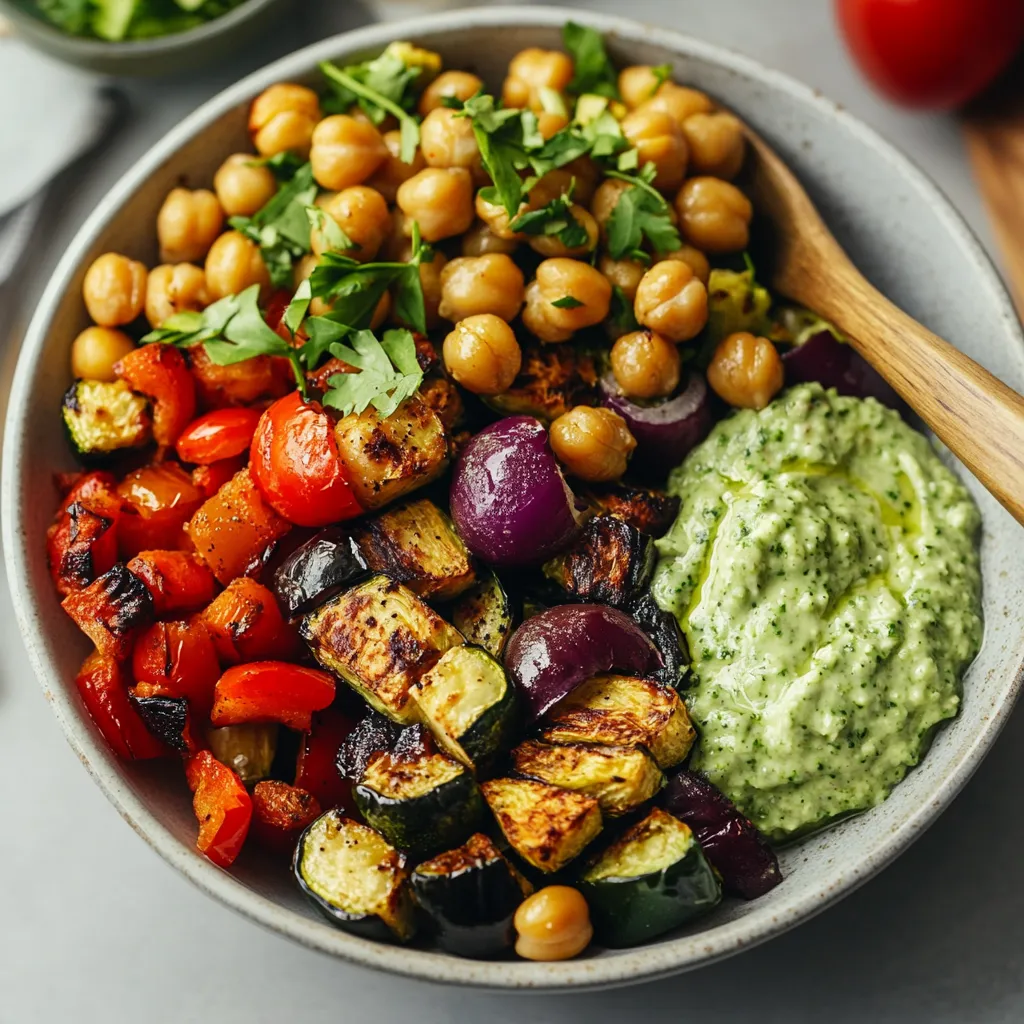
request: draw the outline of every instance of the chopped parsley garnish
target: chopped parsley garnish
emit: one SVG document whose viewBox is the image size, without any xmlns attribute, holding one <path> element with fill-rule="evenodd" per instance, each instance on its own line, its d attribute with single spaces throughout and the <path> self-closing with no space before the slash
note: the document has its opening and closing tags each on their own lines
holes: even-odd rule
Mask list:
<svg viewBox="0 0 1024 1024">
<path fill-rule="evenodd" d="M 550 304 L 554 307 L 561 309 L 571 309 L 580 307 L 585 304 L 571 295 L 566 295 L 556 300 L 553 300 Z"/>
<path fill-rule="evenodd" d="M 370 329 L 352 332 L 346 343 L 335 343 L 330 346 L 330 353 L 360 372 L 333 375 L 328 379 L 329 388 L 322 403 L 338 410 L 344 415 L 363 412 L 371 404 L 382 418 L 390 416 L 402 403 L 416 392 L 423 380 L 423 374 L 416 357 L 415 341 L 411 332 L 402 328 L 385 332 L 380 342 Z"/>
<path fill-rule="evenodd" d="M 522 213 L 508 224 L 510 230 L 532 236 L 555 236 L 568 248 L 572 249 L 588 245 L 589 237 L 585 228 L 572 213 L 572 186 L 568 191 L 561 194 L 542 207 Z"/>
<path fill-rule="evenodd" d="M 619 100 L 616 72 L 608 57 L 601 33 L 591 28 L 569 21 L 563 27 L 563 44 L 573 57 L 575 73 L 568 90 L 576 95 L 595 94 Z"/>
<path fill-rule="evenodd" d="M 630 186 L 622 192 L 606 224 L 608 253 L 614 259 L 630 258 L 646 262 L 649 258 L 642 248 L 645 239 L 657 254 L 667 253 L 679 248 L 682 243 L 677 230 L 672 222 L 670 209 L 666 200 L 651 184 L 656 172 L 652 164 L 647 164 L 637 176 L 610 170 L 607 175 L 627 182 Z"/>
</svg>

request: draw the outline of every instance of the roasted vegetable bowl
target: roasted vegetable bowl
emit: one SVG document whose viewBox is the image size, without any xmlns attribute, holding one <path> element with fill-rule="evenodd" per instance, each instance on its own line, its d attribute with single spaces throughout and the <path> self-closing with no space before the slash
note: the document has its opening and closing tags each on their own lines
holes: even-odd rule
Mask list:
<svg viewBox="0 0 1024 1024">
<path fill-rule="evenodd" d="M 493 957 L 618 959 L 605 951 L 648 942 L 652 958 L 697 930 L 713 944 L 761 900 L 785 893 L 775 853 L 753 824 L 695 768 L 705 723 L 687 711 L 704 669 L 657 589 L 681 502 L 664 476 L 707 432 L 733 405 L 766 406 L 789 374 L 770 364 L 766 380 L 743 382 L 745 345 L 761 366 L 828 328 L 766 296 L 741 249 L 711 256 L 708 278 L 662 266 L 668 242 L 691 230 L 657 159 L 640 160 L 629 104 L 607 94 L 621 81 L 602 57 L 601 37 L 568 25 L 563 50 L 548 27 L 543 60 L 571 70 L 553 89 L 565 107 L 548 139 L 531 125 L 552 111 L 521 106 L 497 68 L 431 111 L 423 97 L 466 79 L 456 50 L 439 64 L 422 25 L 405 45 L 369 45 L 286 90 L 267 85 L 248 110 L 256 154 L 237 136 L 216 153 L 205 152 L 149 206 L 162 254 L 111 236 L 84 261 L 78 283 L 96 329 L 72 346 L 76 377 L 59 414 L 85 468 L 66 478 L 48 553 L 66 609 L 97 648 L 78 673 L 78 690 L 100 731 L 136 778 L 186 776 L 205 857 L 278 892 L 285 879 L 341 931 L 338 948 L 367 962 L 400 963 L 343 938 L 346 931 L 420 949 Z M 578 146 L 615 193 L 628 195 L 629 226 L 580 202 L 581 163 L 555 198 L 530 209 L 531 177 Z M 611 239 L 667 303 L 634 304 L 600 267 Z M 487 235 L 473 217 L 508 200 L 519 222 L 512 252 L 479 251 Z M 390 191 L 373 159 L 398 164 L 415 131 L 426 165 Z M 808 384 L 794 391 L 812 410 L 837 400 Z M 675 128 L 647 153 L 679 162 Z M 672 72 L 653 63 L 648 88 L 673 93 Z M 443 134 L 467 121 L 476 155 Z M 714 360 L 717 349 L 739 332 L 740 358 Z M 423 202 L 422 185 L 434 178 L 443 200 Z M 395 149 L 372 158 L 374 132 Z M 573 925 L 549 943 L 552 917 Z"/>
</svg>

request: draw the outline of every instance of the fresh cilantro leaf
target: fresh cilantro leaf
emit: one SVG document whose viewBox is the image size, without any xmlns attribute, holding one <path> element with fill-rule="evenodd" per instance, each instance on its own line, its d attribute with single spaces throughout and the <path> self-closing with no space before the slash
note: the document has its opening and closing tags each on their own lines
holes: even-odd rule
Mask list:
<svg viewBox="0 0 1024 1024">
<path fill-rule="evenodd" d="M 563 28 L 563 44 L 572 56 L 574 61 L 575 73 L 568 90 L 576 95 L 591 93 L 614 99 L 620 98 L 617 86 L 617 76 L 607 54 L 601 33 L 592 28 L 568 21 Z"/>
<path fill-rule="evenodd" d="M 650 93 L 652 98 L 664 83 L 670 79 L 673 72 L 673 67 L 671 63 L 666 63 L 650 68 L 655 79 L 655 84 Z"/>
<path fill-rule="evenodd" d="M 286 150 L 265 158 L 255 158 L 250 162 L 256 166 L 263 165 L 268 167 L 279 181 L 291 180 L 305 163 L 293 150 Z"/>
<path fill-rule="evenodd" d="M 306 317 L 312 297 L 310 281 L 306 279 L 300 283 L 286 309 L 282 318 L 284 324 L 294 338 Z"/>
<path fill-rule="evenodd" d="M 569 191 L 561 194 L 542 207 L 523 213 L 509 223 L 510 230 L 533 236 L 555 236 L 568 248 L 573 249 L 588 245 L 589 237 L 584 226 L 572 213 L 572 187 Z"/>
<path fill-rule="evenodd" d="M 536 117 L 531 111 L 498 108 L 492 95 L 480 93 L 463 103 L 460 114 L 471 120 L 482 163 L 493 182 L 494 194 L 511 218 L 515 215 L 524 197 L 523 182 L 519 173 L 530 165 L 527 146 L 536 143 L 538 135 Z"/>
<path fill-rule="evenodd" d="M 646 259 L 643 247 L 645 239 L 656 253 L 668 253 L 681 246 L 681 239 L 672 221 L 667 201 L 650 184 L 649 164 L 639 176 L 608 170 L 607 175 L 627 182 L 631 186 L 623 191 L 607 222 L 607 246 L 609 254 L 613 259 L 632 258 Z"/>
<path fill-rule="evenodd" d="M 561 309 L 571 309 L 580 307 L 585 304 L 571 295 L 566 295 L 556 300 L 553 300 L 550 304 L 555 307 Z"/>
<path fill-rule="evenodd" d="M 319 232 L 325 244 L 324 249 L 332 251 L 341 251 L 346 252 L 360 248 L 359 244 L 354 241 L 341 229 L 336 220 L 325 212 L 322 208 L 315 206 L 306 206 L 306 213 L 310 229 Z"/>
<path fill-rule="evenodd" d="M 361 413 L 372 404 L 382 419 L 389 416 L 418 389 L 423 379 L 423 372 L 416 361 L 414 337 L 408 330 L 393 330 L 386 332 L 381 343 L 369 329 L 351 332 L 346 345 L 340 342 L 330 345 L 330 353 L 360 372 L 333 375 L 328 382 L 330 388 L 323 398 L 323 404 L 339 410 L 343 416 Z"/>
<path fill-rule="evenodd" d="M 618 336 L 638 330 L 640 326 L 635 316 L 633 304 L 619 285 L 613 285 L 609 314 L 609 319 Z"/>
</svg>

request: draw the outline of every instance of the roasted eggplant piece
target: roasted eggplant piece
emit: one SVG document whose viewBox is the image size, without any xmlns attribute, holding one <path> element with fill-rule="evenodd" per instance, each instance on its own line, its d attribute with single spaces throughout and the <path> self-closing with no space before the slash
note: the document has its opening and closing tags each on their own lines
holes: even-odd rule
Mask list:
<svg viewBox="0 0 1024 1024">
<path fill-rule="evenodd" d="M 443 601 L 455 598 L 475 582 L 475 574 L 468 550 L 456 532 L 451 520 L 430 499 L 420 499 L 387 511 L 367 521 L 356 531 L 355 536 L 370 568 L 402 582 L 414 593 L 427 600 Z"/>
<path fill-rule="evenodd" d="M 353 782 L 358 782 L 362 777 L 370 761 L 375 754 L 392 751 L 404 728 L 374 709 L 369 707 L 365 716 L 340 744 L 337 752 L 336 763 L 337 770 L 340 776 Z M 418 726 L 410 726 L 411 730 Z"/>
<path fill-rule="evenodd" d="M 531 415 L 548 424 L 578 404 L 593 405 L 597 403 L 597 374 L 593 358 L 582 351 L 578 352 L 570 345 L 551 345 L 527 344 L 522 347 L 522 360 L 520 372 L 509 389 L 497 396 L 484 398 L 486 404 L 503 415 Z"/>
<path fill-rule="evenodd" d="M 62 417 L 69 440 L 77 456 L 85 462 L 100 463 L 117 451 L 144 446 L 152 440 L 152 423 L 147 399 L 133 392 L 125 381 L 76 380 L 65 393 L 62 402 Z"/>
<path fill-rule="evenodd" d="M 655 538 L 663 536 L 674 523 L 680 507 L 680 499 L 656 489 L 640 487 L 617 482 L 590 489 L 584 496 L 597 514 L 608 515 L 627 523 L 643 533 Z"/>
<path fill-rule="evenodd" d="M 340 527 L 330 527 L 321 531 L 304 543 L 283 561 L 274 573 L 273 589 L 278 600 L 288 617 L 292 619 L 305 614 L 351 585 L 368 572 L 368 564 L 354 538 Z"/>
<path fill-rule="evenodd" d="M 516 691 L 503 666 L 482 648 L 459 645 L 445 652 L 433 668 L 423 675 L 413 691 L 421 715 L 442 747 L 461 762 L 471 767 L 489 764 L 498 752 L 509 747 L 520 718 Z"/>
<path fill-rule="evenodd" d="M 515 617 L 509 597 L 495 574 L 485 569 L 474 587 L 461 596 L 452 609 L 452 622 L 463 635 L 468 643 L 481 647 L 496 658 L 500 658 L 512 632 Z"/>
<path fill-rule="evenodd" d="M 415 913 L 405 855 L 395 849 L 375 830 L 344 816 L 337 810 L 329 810 L 316 819 L 299 838 L 294 855 L 293 868 L 300 889 L 335 926 L 369 939 L 407 941 L 415 932 Z"/>
<path fill-rule="evenodd" d="M 432 742 L 422 742 L 415 745 L 398 743 L 392 753 L 379 753 L 372 756 L 355 791 L 355 801 L 365 820 L 395 846 L 409 851 L 416 857 L 424 857 L 455 846 L 464 841 L 478 827 L 483 816 L 484 805 L 473 773 L 462 764 L 445 754 L 437 751 Z"/>
<path fill-rule="evenodd" d="M 664 776 L 649 754 L 638 746 L 603 746 L 580 744 L 557 746 L 529 740 L 512 750 L 512 759 L 515 770 L 521 775 L 591 796 L 597 800 L 604 815 L 615 816 L 627 813 L 653 797 L 664 784 Z"/>
<path fill-rule="evenodd" d="M 127 569 L 125 563 L 117 563 L 110 570 L 83 589 L 68 595 L 61 604 L 63 608 L 89 638 L 102 655 L 124 660 L 131 652 L 134 640 L 139 630 L 150 623 L 154 616 L 153 598 L 144 583 Z"/>
<path fill-rule="evenodd" d="M 552 709 L 544 719 L 542 738 L 552 744 L 596 744 L 604 746 L 643 746 L 662 769 L 673 767 L 686 758 L 697 736 L 685 706 L 676 692 L 649 680 L 617 675 L 601 675 L 593 678 L 575 689 Z"/>
<path fill-rule="evenodd" d="M 749 820 L 743 816 L 731 801 L 704 777 L 683 769 L 671 778 L 665 791 L 663 803 L 670 813 L 684 822 L 693 830 L 708 859 L 721 876 L 726 890 L 745 899 L 753 899 L 764 894 L 783 880 L 776 855 L 765 838 Z"/>
<path fill-rule="evenodd" d="M 685 689 L 689 682 L 689 671 L 690 659 L 687 641 L 674 615 L 660 608 L 651 593 L 647 591 L 629 605 L 627 610 L 633 619 L 650 638 L 661 655 L 662 665 L 649 672 L 650 677 L 674 689 Z"/>
<path fill-rule="evenodd" d="M 150 733 L 173 749 L 185 753 L 189 751 L 188 734 L 188 700 L 183 697 L 155 696 L 139 696 L 129 692 L 129 700 Z"/>
<path fill-rule="evenodd" d="M 515 937 L 513 919 L 516 909 L 532 888 L 485 834 L 475 833 L 460 847 L 443 853 L 418 865 L 412 873 L 411 884 L 418 903 L 425 910 L 436 926 L 438 946 L 453 954 L 480 959 L 494 957 L 511 948 Z"/>
<path fill-rule="evenodd" d="M 587 901 L 596 935 L 605 945 L 615 948 L 633 946 L 653 938 L 711 910 L 721 900 L 721 887 L 699 844 L 688 826 L 663 810 L 655 808 L 602 852 L 581 876 L 580 889 Z"/>
<path fill-rule="evenodd" d="M 402 725 L 415 721 L 416 709 L 411 687 L 429 670 L 446 650 L 463 643 L 462 636 L 406 587 L 384 575 L 376 575 L 365 582 L 339 595 L 302 619 L 300 631 L 318 662 L 345 680 L 373 707 Z"/>
<path fill-rule="evenodd" d="M 584 526 L 581 534 L 568 550 L 545 563 L 542 571 L 574 600 L 582 602 L 595 602 L 623 608 L 648 587 L 655 567 L 656 555 L 652 538 L 624 521 L 608 516 L 591 518 Z"/>
<path fill-rule="evenodd" d="M 511 847 L 525 862 L 545 873 L 556 872 L 575 858 L 602 830 L 602 814 L 597 800 L 581 792 L 577 792 L 529 779 L 498 778 L 482 783 L 481 790 L 501 830 Z"/>
<path fill-rule="evenodd" d="M 207 736 L 211 752 L 216 759 L 231 769 L 246 783 L 253 783 L 270 777 L 276 751 L 280 726 L 275 722 L 248 722 L 209 729 Z"/>
</svg>

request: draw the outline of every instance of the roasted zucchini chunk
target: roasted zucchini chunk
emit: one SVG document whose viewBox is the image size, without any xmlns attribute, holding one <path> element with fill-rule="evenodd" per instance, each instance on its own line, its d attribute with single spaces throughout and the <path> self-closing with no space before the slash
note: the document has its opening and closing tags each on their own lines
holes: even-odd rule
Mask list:
<svg viewBox="0 0 1024 1024">
<path fill-rule="evenodd" d="M 253 783 L 270 777 L 277 747 L 280 728 L 277 722 L 249 722 L 209 729 L 207 735 L 210 749 L 216 759 L 237 773 L 244 783 Z"/>
<path fill-rule="evenodd" d="M 651 756 L 639 746 L 603 746 L 582 744 L 559 746 L 528 740 L 512 751 L 513 766 L 519 774 L 567 789 L 587 794 L 597 800 L 604 815 L 613 816 L 625 814 L 652 798 L 664 784 L 664 776 Z"/>
<path fill-rule="evenodd" d="M 541 871 L 551 873 L 559 870 L 575 858 L 602 830 L 602 816 L 598 801 L 586 794 L 528 779 L 499 778 L 485 782 L 480 786 L 485 799 L 510 846 L 526 862 Z"/>
<path fill-rule="evenodd" d="M 429 743 L 407 751 L 396 747 L 394 752 L 377 754 L 372 756 L 355 791 L 355 801 L 365 820 L 395 846 L 410 851 L 415 857 L 424 857 L 458 845 L 478 828 L 483 814 L 483 802 L 473 774 L 465 766 L 437 750 Z"/>
<path fill-rule="evenodd" d="M 572 691 L 549 712 L 544 721 L 543 740 L 553 744 L 571 744 L 586 743 L 607 746 L 643 746 L 662 770 L 677 765 L 686 758 L 696 738 L 696 733 L 685 707 L 677 693 L 649 680 L 613 675 L 604 675 L 592 678 Z"/>
<path fill-rule="evenodd" d="M 486 569 L 479 577 L 479 582 L 456 602 L 452 610 L 452 622 L 463 635 L 468 643 L 481 647 L 496 658 L 500 658 L 511 634 L 514 621 L 514 613 L 509 597 L 495 574 Z"/>
<path fill-rule="evenodd" d="M 674 615 L 660 608 L 651 593 L 647 591 L 629 605 L 627 611 L 654 643 L 662 657 L 662 666 L 651 673 L 651 677 L 674 689 L 684 689 L 689 683 L 689 671 L 690 659 L 687 641 Z"/>
<path fill-rule="evenodd" d="M 599 855 L 581 875 L 580 890 L 586 898 L 597 937 L 606 945 L 613 947 L 633 946 L 655 937 L 711 910 L 721 900 L 721 888 L 717 878 L 688 826 L 661 809 L 653 809 L 645 818 L 630 828 Z"/>
<path fill-rule="evenodd" d="M 76 380 L 64 395 L 62 405 L 63 421 L 71 444 L 76 454 L 85 461 L 100 462 L 118 450 L 143 446 L 152 439 L 152 426 L 147 399 L 133 392 L 125 381 L 108 382 L 92 380 Z"/>
<path fill-rule="evenodd" d="M 648 587 L 655 567 L 656 555 L 652 538 L 625 522 L 609 516 L 591 518 L 585 525 L 579 537 L 568 550 L 547 562 L 543 568 L 544 574 L 575 600 L 600 603 L 622 608 Z"/>
<path fill-rule="evenodd" d="M 522 349 L 522 360 L 520 372 L 509 389 L 499 395 L 484 398 L 486 404 L 503 415 L 531 415 L 548 424 L 577 405 L 594 405 L 597 401 L 597 372 L 591 356 L 568 345 L 525 344 Z"/>
<path fill-rule="evenodd" d="M 359 781 L 373 756 L 379 753 L 392 751 L 405 728 L 411 729 L 422 728 L 421 726 L 400 726 L 389 718 L 372 708 L 368 708 L 366 714 L 340 744 L 336 756 L 336 767 L 340 776 L 355 783 Z"/>
<path fill-rule="evenodd" d="M 680 499 L 655 489 L 640 487 L 617 482 L 594 488 L 585 494 L 585 498 L 598 514 L 608 515 L 627 523 L 643 533 L 655 538 L 663 536 L 674 523 L 680 507 Z"/>
<path fill-rule="evenodd" d="M 368 565 L 356 540 L 340 527 L 330 527 L 314 535 L 285 559 L 275 571 L 273 581 L 274 594 L 290 619 L 301 616 L 353 584 L 368 572 Z"/>
<path fill-rule="evenodd" d="M 495 846 L 491 839 L 477 832 L 457 849 L 450 850 L 418 865 L 412 873 L 411 884 L 418 903 L 425 910 L 436 926 L 438 946 L 455 955 L 481 959 L 493 957 L 511 948 L 514 942 L 513 919 L 516 909 L 532 888 Z"/>
<path fill-rule="evenodd" d="M 373 707 L 399 723 L 408 724 L 415 721 L 416 709 L 411 690 L 423 673 L 430 669 L 445 651 L 464 642 L 462 636 L 406 587 L 384 575 L 378 575 L 343 593 L 309 614 L 302 620 L 300 631 L 320 665 L 347 681 Z"/>
<path fill-rule="evenodd" d="M 452 521 L 430 499 L 420 499 L 389 510 L 365 522 L 356 532 L 355 536 L 371 569 L 384 573 L 406 585 L 411 591 L 424 599 L 442 601 L 455 598 L 474 583 L 475 575 L 468 550 L 456 532 Z"/>
<path fill-rule="evenodd" d="M 188 752 L 189 746 L 187 739 L 188 719 L 188 700 L 183 697 L 155 696 L 139 696 L 129 692 L 129 700 L 150 733 L 173 749 L 183 753 Z"/>
<path fill-rule="evenodd" d="M 444 749 L 470 767 L 488 764 L 498 752 L 509 746 L 519 719 L 516 691 L 503 666 L 482 648 L 459 645 L 445 652 L 431 670 L 424 674 L 414 688 L 414 695 L 420 714 Z"/>
<path fill-rule="evenodd" d="M 301 890 L 333 924 L 345 930 L 373 940 L 410 940 L 415 930 L 415 910 L 409 883 L 405 855 L 395 849 L 375 830 L 346 817 L 338 810 L 329 810 L 316 819 L 303 833 L 296 846 L 292 867 Z"/>
<path fill-rule="evenodd" d="M 433 480 L 443 472 L 447 464 L 448 447 L 444 426 L 436 413 L 417 397 L 413 396 L 405 401 L 394 414 L 382 420 L 372 406 L 358 414 L 351 414 L 338 421 L 334 430 L 340 456 L 361 506 L 369 510 L 376 509 Z"/>
</svg>

